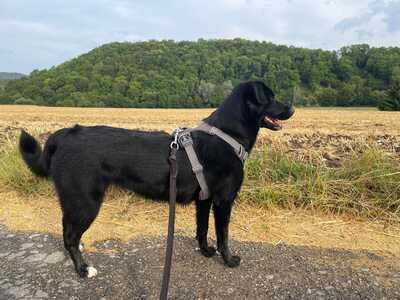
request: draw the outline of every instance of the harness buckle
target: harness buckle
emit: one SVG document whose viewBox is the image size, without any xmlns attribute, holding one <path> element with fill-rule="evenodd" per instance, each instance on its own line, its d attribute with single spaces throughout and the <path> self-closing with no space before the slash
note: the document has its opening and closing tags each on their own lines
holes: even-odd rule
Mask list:
<svg viewBox="0 0 400 300">
<path fill-rule="evenodd" d="M 237 154 L 242 161 L 245 161 L 248 157 L 248 153 L 243 146 L 240 146 L 239 151 Z"/>
<path fill-rule="evenodd" d="M 192 168 L 192 170 L 194 173 L 198 173 L 203 172 L 203 168 L 202 165 L 198 165 L 197 167 Z"/>
<path fill-rule="evenodd" d="M 185 148 L 188 145 L 193 145 L 193 138 L 192 140 L 190 132 L 183 132 L 179 135 L 178 140 L 180 145 Z"/>
<path fill-rule="evenodd" d="M 216 127 L 211 127 L 208 131 L 209 134 L 212 135 L 216 135 L 215 128 Z"/>
</svg>

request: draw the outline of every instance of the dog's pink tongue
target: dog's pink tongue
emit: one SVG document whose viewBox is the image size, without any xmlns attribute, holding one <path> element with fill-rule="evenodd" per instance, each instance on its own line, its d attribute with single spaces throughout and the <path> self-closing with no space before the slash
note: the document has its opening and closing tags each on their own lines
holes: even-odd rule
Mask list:
<svg viewBox="0 0 400 300">
<path fill-rule="evenodd" d="M 274 124 L 275 125 L 280 125 L 278 120 L 273 118 L 267 117 L 264 118 L 265 122 L 269 122 Z"/>
</svg>

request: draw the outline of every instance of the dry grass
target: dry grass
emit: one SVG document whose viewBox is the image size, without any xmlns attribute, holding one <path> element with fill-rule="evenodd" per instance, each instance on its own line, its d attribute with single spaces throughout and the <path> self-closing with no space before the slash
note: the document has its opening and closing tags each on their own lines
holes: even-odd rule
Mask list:
<svg viewBox="0 0 400 300">
<path fill-rule="evenodd" d="M 323 214 L 318 211 L 291 209 L 271 208 L 267 210 L 263 207 L 242 203 L 235 205 L 230 231 L 233 239 L 245 241 L 260 241 L 275 244 L 282 243 L 330 248 L 359 249 L 367 249 L 385 255 L 400 256 L 400 225 L 390 225 L 384 222 L 359 220 L 343 215 Z M 84 236 L 84 241 L 89 250 L 96 250 L 91 245 L 96 241 L 111 239 L 118 239 L 122 241 L 128 241 L 138 236 L 145 235 L 165 235 L 167 227 L 168 208 L 166 203 L 157 203 L 145 201 L 140 198 L 135 198 L 121 190 L 108 196 L 98 217 L 94 223 Z M 61 214 L 56 199 L 40 196 L 23 197 L 15 191 L 4 191 L 0 192 L 1 205 L 0 210 L 0 221 L 13 230 L 30 231 L 41 231 L 61 235 Z M 176 219 L 176 231 L 180 234 L 191 237 L 195 237 L 195 211 L 193 206 L 182 207 L 178 205 Z M 213 218 L 211 218 L 210 228 L 210 238 L 215 240 L 213 225 Z"/>
<path fill-rule="evenodd" d="M 400 113 L 382 112 L 371 110 L 299 109 L 293 118 L 286 123 L 282 132 L 263 131 L 257 146 L 258 150 L 273 148 L 282 152 L 294 162 L 326 169 L 339 170 L 351 160 L 354 153 L 363 153 L 370 149 L 377 149 L 394 162 L 400 162 Z M 285 242 L 291 244 L 354 249 L 367 249 L 400 255 L 400 226 L 379 220 L 367 220 L 345 211 L 338 215 L 308 206 L 308 210 L 296 208 L 282 209 L 274 205 L 264 206 L 255 201 L 242 201 L 235 207 L 232 224 L 232 237 L 241 240 L 255 240 L 273 243 Z M 0 147 L 11 142 L 21 127 L 45 138 L 46 133 L 78 123 L 85 125 L 103 124 L 107 125 L 150 130 L 163 130 L 170 132 L 178 126 L 194 126 L 212 111 L 207 109 L 117 109 L 95 108 L 86 109 L 74 108 L 54 108 L 27 106 L 0 106 Z M 167 221 L 167 204 L 148 202 L 115 189 L 109 196 L 97 221 L 85 235 L 85 239 L 88 245 L 97 240 L 116 238 L 126 241 L 134 237 L 138 234 L 153 235 L 165 234 Z M 44 184 L 44 189 L 31 195 L 18 191 L 9 184 L 0 184 L 0 221 L 17 230 L 39 230 L 57 233 L 61 232 L 59 209 L 53 193 Z M 194 208 L 190 207 L 178 207 L 177 216 L 177 229 L 183 234 L 194 236 Z M 268 168 L 268 165 L 255 164 L 250 171 L 258 174 L 271 175 L 259 168 Z M 293 179 L 290 175 L 285 182 L 276 182 L 275 188 L 285 190 L 287 186 L 293 183 Z M 246 192 L 248 185 L 242 191 L 247 195 L 256 198 L 261 194 Z M 23 182 L 24 187 L 33 177 L 26 176 Z M 341 185 L 339 180 L 335 184 Z"/>
</svg>

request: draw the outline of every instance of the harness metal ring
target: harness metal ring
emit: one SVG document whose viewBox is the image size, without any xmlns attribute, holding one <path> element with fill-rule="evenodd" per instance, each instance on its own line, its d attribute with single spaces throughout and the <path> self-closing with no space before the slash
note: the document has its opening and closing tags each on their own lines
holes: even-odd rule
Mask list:
<svg viewBox="0 0 400 300">
<path fill-rule="evenodd" d="M 179 150 L 179 146 L 178 142 L 174 141 L 173 140 L 170 144 L 170 148 L 173 149 Z"/>
</svg>

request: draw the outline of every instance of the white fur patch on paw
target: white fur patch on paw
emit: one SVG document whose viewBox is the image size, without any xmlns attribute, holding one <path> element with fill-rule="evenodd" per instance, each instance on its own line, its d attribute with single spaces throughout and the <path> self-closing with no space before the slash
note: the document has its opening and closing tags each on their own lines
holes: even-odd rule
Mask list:
<svg viewBox="0 0 400 300">
<path fill-rule="evenodd" d="M 222 254 L 217 250 L 216 251 L 216 255 L 219 256 Z"/>
<path fill-rule="evenodd" d="M 79 251 L 83 251 L 84 247 L 83 248 L 83 244 L 80 243 L 79 246 Z"/>
<path fill-rule="evenodd" d="M 87 273 L 88 271 L 87 276 L 89 278 L 91 278 L 96 276 L 98 272 L 94 267 L 89 266 L 87 269 Z"/>
</svg>

